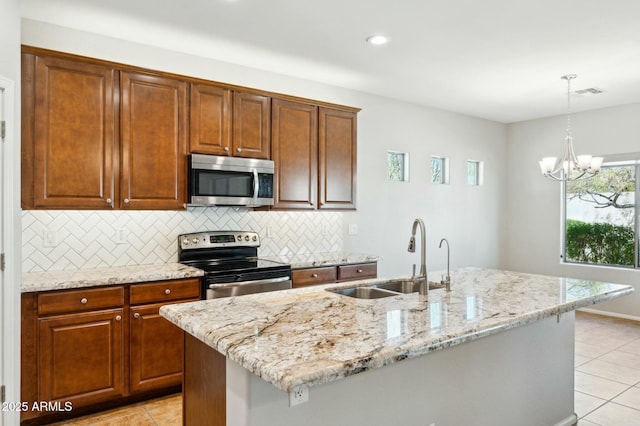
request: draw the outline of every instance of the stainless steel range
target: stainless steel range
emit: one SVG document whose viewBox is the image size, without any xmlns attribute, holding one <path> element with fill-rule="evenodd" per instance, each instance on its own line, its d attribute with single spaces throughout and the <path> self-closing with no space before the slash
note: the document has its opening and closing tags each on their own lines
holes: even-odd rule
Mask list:
<svg viewBox="0 0 640 426">
<path fill-rule="evenodd" d="M 179 262 L 206 271 L 202 281 L 202 294 L 204 299 L 211 299 L 286 289 L 291 288 L 291 269 L 290 265 L 259 258 L 257 252 L 260 242 L 258 234 L 251 231 L 208 231 L 196 233 L 183 234 L 178 236 L 178 254 Z"/>
</svg>

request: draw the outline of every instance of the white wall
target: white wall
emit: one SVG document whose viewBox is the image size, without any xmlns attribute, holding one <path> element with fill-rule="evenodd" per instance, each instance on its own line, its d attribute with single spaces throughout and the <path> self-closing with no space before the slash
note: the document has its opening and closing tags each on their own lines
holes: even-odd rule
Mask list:
<svg viewBox="0 0 640 426">
<path fill-rule="evenodd" d="M 380 263 L 379 275 L 384 276 L 410 273 L 410 263 L 418 263 L 418 254 L 410 255 L 406 249 L 413 219 L 422 216 L 427 224 L 428 262 L 430 269 L 445 267 L 446 252 L 437 248 L 440 238 L 447 237 L 452 245 L 452 266 L 474 266 L 495 267 L 499 265 L 501 224 L 503 220 L 506 137 L 506 127 L 500 124 L 409 104 L 362 93 L 175 52 L 77 31 L 23 19 L 22 44 L 63 51 L 218 81 L 362 108 L 358 121 L 358 211 L 345 213 L 345 229 L 349 223 L 359 224 L 359 235 L 344 237 L 345 250 L 382 255 L 385 260 Z M 402 184 L 386 182 L 386 149 L 410 151 L 411 157 L 411 182 Z M 451 185 L 436 188 L 428 183 L 430 154 L 450 156 L 452 169 Z M 466 185 L 466 159 L 483 160 L 486 165 L 485 186 L 472 188 Z"/>
<path fill-rule="evenodd" d="M 634 294 L 609 302 L 596 305 L 596 309 L 633 317 L 640 318 L 640 271 L 611 268 L 560 264 L 561 206 L 561 188 L 559 183 L 550 181 L 541 176 L 537 162 L 544 156 L 562 156 L 566 123 L 566 117 L 554 117 L 509 125 L 508 162 L 510 169 L 506 195 L 508 220 L 503 242 L 503 267 L 512 270 L 589 279 L 633 285 L 637 290 Z M 572 131 L 577 154 L 608 155 L 640 151 L 640 103 L 624 106 L 591 111 L 572 115 Z"/>
<path fill-rule="evenodd" d="M 2 229 L 3 233 L 2 249 L 6 254 L 6 265 L 3 277 L 2 297 L 0 303 L 1 317 L 0 321 L 2 345 L 0 372 L 1 383 L 7 386 L 6 400 L 12 402 L 20 401 L 19 387 L 20 379 L 20 351 L 19 347 L 20 337 L 19 328 L 20 308 L 20 265 L 21 261 L 20 240 L 20 205 L 19 201 L 20 191 L 20 143 L 20 9 L 18 0 L 0 0 L 0 76 L 14 82 L 13 99 L 6 99 L 14 105 L 7 113 L 7 136 L 0 157 L 3 172 L 1 192 L 4 200 Z M 3 411 L 0 415 L 0 424 L 18 424 L 19 412 L 7 412 Z"/>
</svg>

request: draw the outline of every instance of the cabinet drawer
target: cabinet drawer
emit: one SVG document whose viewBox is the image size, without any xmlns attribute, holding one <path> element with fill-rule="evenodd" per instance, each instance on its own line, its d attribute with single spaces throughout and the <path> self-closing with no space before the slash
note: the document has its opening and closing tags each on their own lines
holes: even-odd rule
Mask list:
<svg viewBox="0 0 640 426">
<path fill-rule="evenodd" d="M 45 315 L 94 310 L 113 307 L 121 307 L 124 303 L 124 289 L 121 285 L 117 287 L 112 287 L 85 289 L 43 293 L 38 295 L 38 315 Z"/>
<path fill-rule="evenodd" d="M 377 275 L 377 263 L 365 263 L 361 264 L 344 265 L 338 266 L 338 281 L 346 280 L 350 280 L 370 278 L 375 278 Z"/>
<path fill-rule="evenodd" d="M 293 287 L 297 287 L 335 282 L 337 278 L 337 271 L 335 265 L 330 267 L 309 268 L 303 269 L 296 269 L 292 270 L 292 275 Z"/>
<path fill-rule="evenodd" d="M 146 284 L 138 284 L 130 286 L 130 304 L 159 303 L 167 301 L 190 298 L 200 298 L 200 292 L 201 282 L 199 278 L 182 280 L 170 280 L 157 282 Z"/>
</svg>

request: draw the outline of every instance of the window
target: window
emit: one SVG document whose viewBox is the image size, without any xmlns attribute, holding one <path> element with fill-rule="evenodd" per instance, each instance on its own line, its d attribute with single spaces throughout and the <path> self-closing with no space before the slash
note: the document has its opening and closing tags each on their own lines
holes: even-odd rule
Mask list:
<svg viewBox="0 0 640 426">
<path fill-rule="evenodd" d="M 387 172 L 388 180 L 393 181 L 398 181 L 403 182 L 409 180 L 408 167 L 409 156 L 408 153 L 392 151 L 387 151 Z"/>
<path fill-rule="evenodd" d="M 437 184 L 449 184 L 449 175 L 448 158 L 444 157 L 436 156 L 432 156 L 431 163 L 431 182 Z"/>
<path fill-rule="evenodd" d="M 482 163 L 483 162 L 471 160 L 467 160 L 467 181 L 468 185 L 474 186 L 478 186 L 482 184 L 482 174 L 483 170 Z"/>
<path fill-rule="evenodd" d="M 603 265 L 634 268 L 638 268 L 640 261 L 638 251 L 638 228 L 639 199 L 636 181 L 640 173 L 640 154 L 606 158 L 600 173 L 591 179 L 564 183 L 564 261 L 573 263 Z"/>
</svg>

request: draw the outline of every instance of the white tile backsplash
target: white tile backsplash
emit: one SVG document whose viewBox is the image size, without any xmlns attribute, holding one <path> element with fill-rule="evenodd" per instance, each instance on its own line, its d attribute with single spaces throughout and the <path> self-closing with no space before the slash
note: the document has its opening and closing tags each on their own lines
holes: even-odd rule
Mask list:
<svg viewBox="0 0 640 426">
<path fill-rule="evenodd" d="M 215 230 L 252 230 L 259 233 L 262 243 L 258 253 L 262 256 L 274 256 L 284 254 L 302 254 L 312 252 L 337 252 L 343 249 L 343 220 L 341 212 L 254 211 L 245 209 L 192 207 L 185 211 L 87 211 L 65 210 L 24 210 L 22 216 L 23 246 L 23 272 L 37 272 L 53 270 L 79 269 L 99 267 L 165 263 L 177 261 L 177 236 L 182 233 Z M 54 236 L 55 246 L 45 247 L 45 231 Z"/>
</svg>

